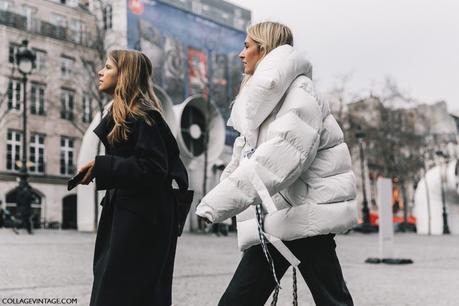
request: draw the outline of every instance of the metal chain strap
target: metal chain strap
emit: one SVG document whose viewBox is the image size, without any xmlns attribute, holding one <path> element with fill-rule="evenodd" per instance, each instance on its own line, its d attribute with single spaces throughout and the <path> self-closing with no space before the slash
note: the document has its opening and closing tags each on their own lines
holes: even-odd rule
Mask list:
<svg viewBox="0 0 459 306">
<path fill-rule="evenodd" d="M 297 268 L 293 267 L 293 306 L 298 306 L 297 286 L 297 276 L 296 269 Z"/>
<path fill-rule="evenodd" d="M 276 306 L 277 304 L 280 289 L 281 289 L 279 280 L 278 279 L 275 270 L 274 262 L 271 256 L 267 247 L 266 237 L 264 233 L 263 222 L 264 217 L 262 211 L 262 205 L 257 203 L 256 208 L 256 216 L 258 231 L 259 236 L 264 254 L 270 266 L 275 282 L 276 282 L 276 286 L 274 290 L 272 302 L 271 301 L 271 306 Z M 293 306 L 298 306 L 297 285 L 297 276 L 295 267 L 293 267 Z"/>
<path fill-rule="evenodd" d="M 260 239 L 262 248 L 264 253 L 267 260 L 270 265 L 273 276 L 277 286 L 278 287 L 280 288 L 280 283 L 275 272 L 275 268 L 274 263 L 267 247 L 267 243 L 266 240 L 267 240 L 264 234 L 263 221 L 263 217 L 262 208 L 261 204 L 257 204 L 256 207 L 257 222 L 258 228 L 259 237 Z"/>
<path fill-rule="evenodd" d="M 271 306 L 276 306 L 280 287 L 280 283 L 276 275 L 274 263 L 267 247 L 266 238 L 264 234 L 263 221 L 262 205 L 257 203 L 256 208 L 256 216 L 259 236 L 264 254 L 270 266 L 276 285 Z"/>
<path fill-rule="evenodd" d="M 271 301 L 271 306 L 276 306 L 277 304 L 279 292 L 279 287 L 276 287 L 274 292 L 272 302 Z"/>
</svg>

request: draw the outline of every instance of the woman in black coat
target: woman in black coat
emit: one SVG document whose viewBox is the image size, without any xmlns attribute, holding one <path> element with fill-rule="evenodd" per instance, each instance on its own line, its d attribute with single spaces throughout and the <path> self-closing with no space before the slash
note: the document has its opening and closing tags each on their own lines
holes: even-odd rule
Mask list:
<svg viewBox="0 0 459 306">
<path fill-rule="evenodd" d="M 151 88 L 152 64 L 145 55 L 138 51 L 116 50 L 110 52 L 104 68 L 99 73 L 99 90 L 113 96 L 113 104 L 94 131 L 106 147 L 106 155 L 98 156 L 78 171 L 88 171 L 81 183 L 88 184 L 94 177 L 97 190 L 107 190 L 101 204 L 103 208 L 98 229 L 94 257 L 94 280 L 90 306 L 153 306 L 171 305 L 172 276 L 177 238 L 177 230 L 176 207 L 171 184 L 174 178 L 182 189 L 186 189 L 188 185 L 187 173 L 179 157 L 179 150 L 176 142 L 161 114 L 160 105 Z"/>
</svg>

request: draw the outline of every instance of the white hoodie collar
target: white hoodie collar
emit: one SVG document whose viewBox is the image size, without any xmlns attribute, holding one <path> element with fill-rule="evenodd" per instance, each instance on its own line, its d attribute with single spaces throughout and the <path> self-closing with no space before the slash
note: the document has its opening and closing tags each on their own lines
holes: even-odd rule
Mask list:
<svg viewBox="0 0 459 306">
<path fill-rule="evenodd" d="M 295 78 L 301 75 L 305 75 L 310 78 L 312 77 L 312 67 L 306 57 L 289 45 L 283 45 L 274 49 L 263 58 L 258 65 L 253 75 L 245 86 L 241 90 L 234 103 L 228 123 L 232 127 L 245 136 L 249 144 L 252 148 L 256 147 L 259 127 L 275 108 Z"/>
</svg>

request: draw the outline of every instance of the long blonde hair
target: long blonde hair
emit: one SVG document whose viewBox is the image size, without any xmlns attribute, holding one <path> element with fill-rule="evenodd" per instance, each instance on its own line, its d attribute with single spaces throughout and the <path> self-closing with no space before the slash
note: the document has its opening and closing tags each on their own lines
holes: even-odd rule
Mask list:
<svg viewBox="0 0 459 306">
<path fill-rule="evenodd" d="M 151 80 L 153 71 L 151 62 L 146 55 L 141 52 L 133 50 L 113 50 L 108 53 L 108 57 L 113 61 L 118 71 L 118 78 L 113 97 L 113 104 L 111 108 L 111 112 L 115 125 L 108 135 L 108 139 L 111 144 L 128 139 L 129 129 L 126 122 L 128 116 L 144 119 L 149 125 L 153 124 L 152 120 L 147 113 L 150 110 L 155 110 L 162 111 L 160 103 L 153 91 L 153 85 Z"/>
<path fill-rule="evenodd" d="M 293 36 L 292 32 L 289 27 L 277 22 L 266 21 L 255 24 L 251 26 L 247 29 L 247 34 L 256 44 L 259 50 L 262 54 L 256 65 L 270 52 L 277 47 L 287 44 L 293 46 Z M 241 89 L 246 83 L 250 79 L 251 75 L 245 74 L 241 84 Z"/>
</svg>

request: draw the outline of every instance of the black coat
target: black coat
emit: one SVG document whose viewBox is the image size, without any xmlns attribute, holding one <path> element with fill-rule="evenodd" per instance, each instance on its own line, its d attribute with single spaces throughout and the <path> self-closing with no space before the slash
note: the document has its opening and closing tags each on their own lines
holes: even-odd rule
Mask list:
<svg viewBox="0 0 459 306">
<path fill-rule="evenodd" d="M 151 111 L 148 114 L 154 123 L 150 126 L 142 119 L 128 119 L 129 135 L 128 140 L 119 142 L 114 145 L 108 144 L 107 135 L 115 124 L 110 113 L 105 116 L 94 131 L 106 147 L 106 155 L 96 157 L 94 167 L 97 190 L 108 190 L 101 203 L 103 207 L 97 235 L 94 258 L 94 281 L 90 306 L 159 306 L 171 304 L 172 275 L 177 237 L 177 226 L 175 204 L 171 185 L 172 179 L 176 180 L 180 187 L 185 189 L 189 186 L 186 170 L 180 159 L 178 146 L 169 128 L 159 112 Z"/>
</svg>

